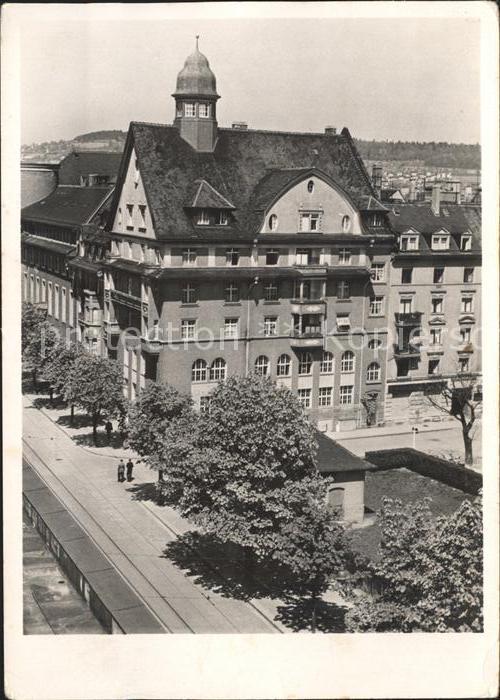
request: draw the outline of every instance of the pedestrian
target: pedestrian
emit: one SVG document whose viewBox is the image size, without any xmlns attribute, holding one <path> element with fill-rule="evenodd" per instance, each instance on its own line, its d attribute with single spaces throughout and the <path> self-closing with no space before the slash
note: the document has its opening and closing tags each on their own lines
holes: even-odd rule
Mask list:
<svg viewBox="0 0 500 700">
<path fill-rule="evenodd" d="M 108 442 L 109 444 L 111 437 L 111 433 L 112 435 L 113 428 L 112 424 L 110 420 L 108 420 L 105 425 L 105 430 L 107 434 Z"/>
<path fill-rule="evenodd" d="M 125 464 L 123 458 L 121 458 L 118 465 L 117 478 L 118 476 L 118 482 L 123 482 L 125 479 Z"/>
<path fill-rule="evenodd" d="M 127 475 L 127 481 L 131 482 L 133 479 L 132 475 L 133 469 L 133 463 L 131 459 L 130 458 L 126 465 Z"/>
</svg>

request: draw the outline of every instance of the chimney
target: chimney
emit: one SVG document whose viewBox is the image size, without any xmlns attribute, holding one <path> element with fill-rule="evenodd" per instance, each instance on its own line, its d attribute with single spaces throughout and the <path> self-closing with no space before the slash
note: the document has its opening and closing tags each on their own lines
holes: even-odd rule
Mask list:
<svg viewBox="0 0 500 700">
<path fill-rule="evenodd" d="M 248 129 L 248 125 L 246 122 L 238 121 L 232 123 L 232 129 L 242 130 L 246 130 Z"/>
<path fill-rule="evenodd" d="M 378 165 L 372 165 L 372 184 L 376 194 L 379 199 L 381 195 L 382 181 L 382 166 Z"/>
<path fill-rule="evenodd" d="M 324 131 L 325 135 L 330 135 L 328 136 L 336 135 L 337 131 L 335 127 L 330 126 L 326 126 Z"/>
<path fill-rule="evenodd" d="M 416 184 L 416 177 L 413 173 L 410 178 L 409 184 L 408 201 L 412 202 L 416 201 L 417 197 Z"/>
<path fill-rule="evenodd" d="M 440 210 L 440 183 L 434 183 L 432 188 L 432 192 L 431 207 L 432 211 L 435 216 L 439 216 Z"/>
</svg>

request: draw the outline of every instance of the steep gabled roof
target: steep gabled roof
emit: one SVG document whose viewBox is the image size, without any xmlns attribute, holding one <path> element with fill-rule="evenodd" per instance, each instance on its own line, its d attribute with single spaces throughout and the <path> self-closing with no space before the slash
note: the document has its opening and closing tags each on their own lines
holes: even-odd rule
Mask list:
<svg viewBox="0 0 500 700">
<path fill-rule="evenodd" d="M 123 153 L 111 152 L 73 151 L 64 158 L 59 165 L 59 179 L 58 181 L 60 185 L 80 185 L 80 177 L 88 174 L 107 175 L 110 177 L 110 183 L 115 183 Z"/>
<path fill-rule="evenodd" d="M 316 462 L 319 472 L 323 474 L 332 474 L 339 472 L 368 471 L 377 469 L 374 465 L 355 455 L 337 442 L 317 431 L 316 435 L 318 447 Z"/>
<path fill-rule="evenodd" d="M 72 226 L 87 223 L 102 210 L 112 190 L 110 187 L 87 187 L 59 186 L 49 195 L 43 199 L 21 210 L 21 220 Z"/>
<path fill-rule="evenodd" d="M 156 235 L 160 239 L 203 239 L 203 231 L 196 228 L 186 210 L 186 203 L 193 194 L 193 183 L 203 179 L 223 198 L 235 207 L 230 224 L 224 233 L 236 239 L 252 240 L 258 230 L 261 217 L 255 208 L 262 205 L 264 194 L 256 192 L 257 185 L 273 171 L 284 171 L 279 183 L 286 182 L 290 176 L 289 171 L 316 169 L 322 172 L 348 194 L 356 206 L 365 198 L 374 195 L 369 179 L 359 158 L 355 156 L 355 148 L 346 129 L 338 135 L 313 134 L 227 129 L 220 129 L 214 153 L 198 153 L 180 136 L 177 128 L 171 126 L 131 122 L 110 220 L 116 210 L 120 193 L 120 183 L 124 180 L 127 158 L 134 147 L 146 195 L 153 219 Z M 278 183 L 274 180 L 267 184 L 274 192 Z"/>
</svg>

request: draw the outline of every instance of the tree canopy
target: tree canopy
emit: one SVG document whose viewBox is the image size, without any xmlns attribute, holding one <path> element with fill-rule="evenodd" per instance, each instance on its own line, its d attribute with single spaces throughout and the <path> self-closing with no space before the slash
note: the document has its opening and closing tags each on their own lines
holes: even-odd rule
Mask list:
<svg viewBox="0 0 500 700">
<path fill-rule="evenodd" d="M 54 391 L 63 395 L 68 382 L 71 371 L 76 360 L 84 351 L 81 345 L 74 343 L 69 344 L 64 342 L 58 342 L 52 349 L 44 369 L 44 376 Z"/>
<path fill-rule="evenodd" d="M 379 560 L 370 566 L 371 572 L 379 581 L 382 593 L 373 600 L 365 598 L 346 616 L 351 631 L 419 631 L 436 632 L 457 631 L 476 632 L 482 630 L 483 622 L 482 605 L 483 567 L 482 511 L 479 499 L 473 502 L 465 500 L 453 514 L 433 519 L 427 500 L 404 506 L 400 500 L 385 498 L 379 515 L 382 534 Z"/>
</svg>

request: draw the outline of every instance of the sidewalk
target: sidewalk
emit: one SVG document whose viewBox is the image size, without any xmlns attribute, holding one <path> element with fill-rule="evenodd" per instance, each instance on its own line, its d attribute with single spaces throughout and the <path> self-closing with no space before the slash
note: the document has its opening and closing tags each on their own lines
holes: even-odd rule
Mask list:
<svg viewBox="0 0 500 700">
<path fill-rule="evenodd" d="M 152 501 L 138 500 L 142 491 L 151 490 L 155 476 L 143 463 L 135 466 L 133 483 L 118 484 L 116 476 L 117 459 L 133 453 L 115 447 L 103 448 L 79 447 L 69 436 L 66 429 L 52 421 L 59 417 L 57 411 L 35 409 L 29 396 L 23 396 L 25 456 L 36 471 L 82 526 L 162 623 L 167 631 L 189 633 L 272 633 L 290 631 L 274 620 L 280 600 L 262 599 L 246 602 L 226 597 L 201 587 L 163 555 L 167 544 L 177 539 L 177 535 L 194 528 L 171 508 L 158 506 Z"/>
<path fill-rule="evenodd" d="M 327 433 L 328 437 L 338 441 L 344 440 L 364 438 L 371 438 L 398 435 L 412 434 L 412 430 L 413 424 L 405 423 L 395 423 L 395 424 L 383 426 L 376 426 L 369 428 L 361 428 L 353 430 L 345 430 L 336 432 L 332 431 Z M 451 420 L 435 421 L 427 421 L 417 424 L 419 433 L 428 432 L 434 432 L 456 428 L 457 423 L 452 418 Z"/>
</svg>

